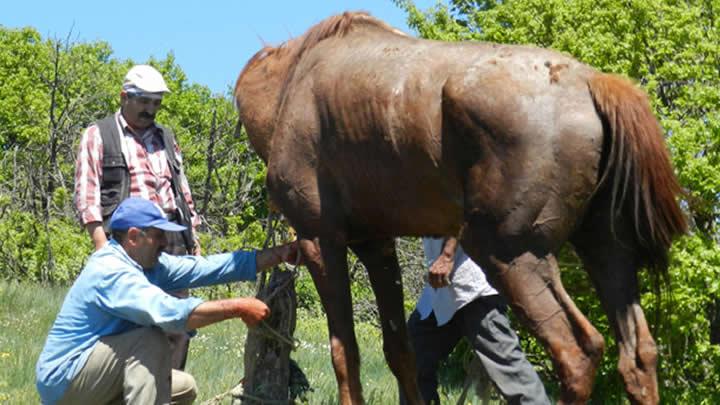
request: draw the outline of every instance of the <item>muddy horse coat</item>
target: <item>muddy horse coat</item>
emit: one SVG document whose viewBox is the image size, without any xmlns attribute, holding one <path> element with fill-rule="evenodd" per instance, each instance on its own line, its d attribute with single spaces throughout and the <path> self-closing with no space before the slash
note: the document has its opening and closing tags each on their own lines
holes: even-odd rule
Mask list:
<svg viewBox="0 0 720 405">
<path fill-rule="evenodd" d="M 506 295 L 512 308 L 547 348 L 562 383 L 561 403 L 586 403 L 604 347 L 603 338 L 573 303 L 560 282 L 556 253 L 567 240 L 573 244 L 593 282 L 614 331 L 620 352 L 619 369 L 632 402 L 657 404 L 656 347 L 639 303 L 637 273 L 642 266 L 660 275 L 667 270 L 667 253 L 673 237 L 684 232 L 687 226 L 675 198 L 679 192 L 660 128 L 642 91 L 618 76 L 603 74 L 560 53 L 540 48 L 479 43 L 449 43 L 412 38 L 363 13 L 348 13 L 323 20 L 300 37 L 276 48 L 265 47 L 250 60 L 238 78 L 235 94 L 241 124 L 245 126 L 253 147 L 268 165 L 267 187 L 271 198 L 298 232 L 301 247 L 327 315 L 332 355 L 342 403 L 362 403 L 358 348 L 354 333 L 346 254 L 350 247 L 367 267 L 380 311 L 386 359 L 410 403 L 422 403 L 415 379 L 414 357 L 407 342 L 400 275 L 393 238 L 400 235 L 457 237 L 468 254 L 485 269 L 492 283 Z"/>
</svg>

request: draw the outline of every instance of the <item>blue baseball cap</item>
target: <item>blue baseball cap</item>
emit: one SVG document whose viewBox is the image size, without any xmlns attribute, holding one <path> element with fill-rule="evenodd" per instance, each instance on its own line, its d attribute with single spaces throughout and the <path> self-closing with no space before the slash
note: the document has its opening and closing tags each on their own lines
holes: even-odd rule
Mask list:
<svg viewBox="0 0 720 405">
<path fill-rule="evenodd" d="M 169 221 L 161 208 L 156 204 L 146 199 L 137 197 L 133 197 L 123 200 L 110 218 L 110 230 L 126 230 L 131 227 L 142 228 L 147 228 L 151 227 L 160 229 L 166 231 L 184 231 L 186 227 Z"/>
</svg>

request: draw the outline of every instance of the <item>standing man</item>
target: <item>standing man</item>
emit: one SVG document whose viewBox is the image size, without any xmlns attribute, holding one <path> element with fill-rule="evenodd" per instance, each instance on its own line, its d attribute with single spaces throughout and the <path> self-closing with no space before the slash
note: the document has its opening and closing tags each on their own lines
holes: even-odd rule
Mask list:
<svg viewBox="0 0 720 405">
<path fill-rule="evenodd" d="M 196 395 L 196 385 L 192 376 L 172 368 L 169 343 L 163 331 L 185 332 L 231 318 L 240 318 L 250 327 L 269 316 L 270 309 L 262 302 L 254 298 L 237 298 L 204 302 L 198 298 L 179 298 L 169 295 L 168 291 L 246 280 L 254 280 L 258 272 L 283 262 L 296 263 L 299 256 L 296 242 L 260 251 L 239 251 L 205 257 L 193 256 L 173 256 L 163 252 L 168 242 L 166 233 L 183 231 L 185 227 L 168 221 L 160 206 L 141 198 L 128 198 L 121 203 L 109 221 L 113 239 L 91 255 L 86 265 L 70 289 L 51 329 L 36 367 L 38 389 L 43 404 L 102 404 L 114 402 L 143 405 L 147 404 L 192 403 Z"/>
<path fill-rule="evenodd" d="M 510 404 L 549 404 L 542 382 L 525 356 L 505 314 L 506 306 L 496 290 L 489 285 L 482 269 L 466 255 L 455 239 L 424 238 L 423 243 L 427 265 L 429 269 L 428 282 L 408 322 L 408 329 L 417 359 L 418 381 L 423 398 L 427 404 L 439 404 L 437 374 L 439 363 L 451 353 L 462 337 L 467 339 L 497 388 Z"/>
<path fill-rule="evenodd" d="M 201 221 L 195 210 L 188 182 L 183 170 L 181 153 L 171 130 L 155 123 L 155 117 L 162 104 L 163 95 L 169 90 L 161 74 L 150 65 L 136 65 L 127 72 L 120 94 L 121 104 L 120 110 L 88 127 L 83 134 L 77 155 L 75 181 L 75 203 L 82 223 L 90 235 L 97 251 L 107 243 L 109 235 L 108 221 L 119 204 L 128 197 L 140 197 L 148 199 L 161 207 L 170 221 L 187 227 L 184 232 L 168 232 L 166 252 L 177 255 L 192 254 L 199 255 L 201 251 L 195 231 Z M 190 337 L 185 333 L 168 335 L 174 343 L 173 367 L 184 370 Z M 187 296 L 187 291 L 176 291 L 177 296 Z"/>
</svg>

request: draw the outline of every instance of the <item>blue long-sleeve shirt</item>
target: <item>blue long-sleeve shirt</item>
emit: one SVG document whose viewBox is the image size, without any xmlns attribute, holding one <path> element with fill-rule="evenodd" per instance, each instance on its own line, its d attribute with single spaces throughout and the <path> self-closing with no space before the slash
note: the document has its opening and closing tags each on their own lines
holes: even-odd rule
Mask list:
<svg viewBox="0 0 720 405">
<path fill-rule="evenodd" d="M 256 252 L 241 251 L 204 257 L 161 254 L 158 263 L 153 269 L 146 271 L 128 255 L 116 241 L 112 240 L 93 254 L 67 294 L 60 311 L 50 331 L 36 366 L 36 384 L 43 404 L 52 404 L 60 399 L 73 379 L 85 364 L 97 341 L 104 336 L 120 334 L 139 327 L 155 325 L 167 331 L 184 331 L 189 314 L 204 301 L 193 297 L 183 299 L 168 295 L 168 291 L 246 280 L 251 281 L 256 279 Z"/>
</svg>

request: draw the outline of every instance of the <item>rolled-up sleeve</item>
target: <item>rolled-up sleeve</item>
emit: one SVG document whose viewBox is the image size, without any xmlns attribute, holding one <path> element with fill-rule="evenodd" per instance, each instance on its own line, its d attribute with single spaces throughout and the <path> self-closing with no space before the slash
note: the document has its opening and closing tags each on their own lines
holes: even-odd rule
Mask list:
<svg viewBox="0 0 720 405">
<path fill-rule="evenodd" d="M 162 253 L 157 266 L 147 276 L 152 279 L 153 283 L 168 291 L 187 288 L 193 288 L 240 281 L 256 281 L 256 251 L 249 251 L 239 250 L 235 252 L 211 255 L 205 257 L 195 256 L 175 256 Z"/>
<path fill-rule="evenodd" d="M 75 181 L 75 194 L 74 198 L 76 207 L 82 224 L 84 225 L 88 223 L 102 221 L 100 181 L 102 177 L 102 142 L 97 125 L 93 125 L 86 129 L 82 136 L 78 151 L 76 162 Z"/>
</svg>

